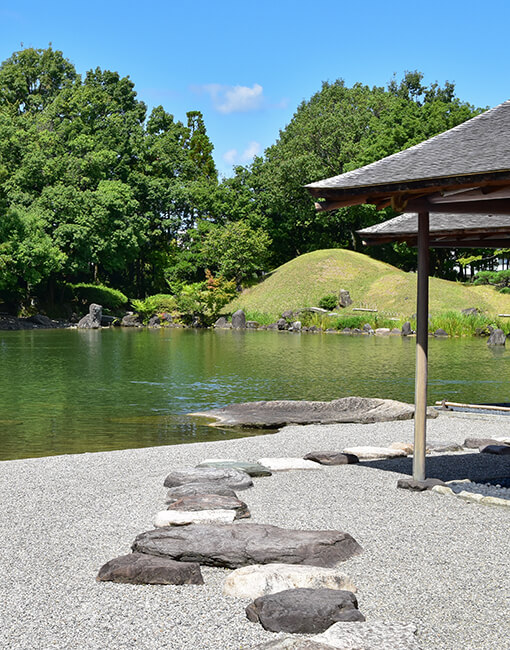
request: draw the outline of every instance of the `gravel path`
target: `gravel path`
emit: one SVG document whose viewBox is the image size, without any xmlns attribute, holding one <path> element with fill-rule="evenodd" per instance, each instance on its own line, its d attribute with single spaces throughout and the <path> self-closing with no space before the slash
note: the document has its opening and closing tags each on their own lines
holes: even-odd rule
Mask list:
<svg viewBox="0 0 510 650">
<path fill-rule="evenodd" d="M 0 520 L 2 539 L 0 552 L 1 648 L 50 649 L 143 649 L 162 648 L 204 650 L 248 649 L 276 636 L 247 621 L 243 610 L 248 602 L 222 596 L 221 586 L 227 570 L 203 568 L 205 586 L 137 586 L 95 582 L 95 576 L 102 563 L 129 550 L 135 535 L 152 527 L 153 514 L 164 508 L 164 478 L 171 468 L 191 466 L 208 457 L 251 459 L 267 456 L 303 456 L 306 452 L 363 444 L 380 444 L 412 440 L 412 421 L 367 425 L 354 424 L 288 427 L 276 434 L 227 441 L 2 462 L 0 466 Z M 283 472 L 255 480 L 255 487 L 238 494 L 251 508 L 252 520 L 287 527 L 345 530 L 364 547 L 364 553 L 341 566 L 357 583 L 360 608 L 368 620 L 378 619 L 416 623 L 422 649 L 510 650 L 510 586 L 509 553 L 510 509 L 471 504 L 459 499 L 428 492 L 419 494 L 396 489 L 396 480 L 410 471 L 410 458 L 331 467 L 315 472 Z M 449 479 L 510 475 L 510 459 L 467 451 L 428 459 L 428 475 Z M 510 428 L 510 420 L 504 418 L 442 415 L 429 423 L 429 439 L 462 442 L 466 436 L 504 435 Z"/>
</svg>

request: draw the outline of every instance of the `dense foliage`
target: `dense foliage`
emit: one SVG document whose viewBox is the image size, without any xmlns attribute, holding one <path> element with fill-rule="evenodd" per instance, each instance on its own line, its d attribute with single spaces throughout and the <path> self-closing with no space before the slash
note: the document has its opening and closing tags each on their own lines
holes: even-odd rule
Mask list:
<svg viewBox="0 0 510 650">
<path fill-rule="evenodd" d="M 238 288 L 272 267 L 305 252 L 327 247 L 361 248 L 354 231 L 391 216 L 367 206 L 338 210 L 330 214 L 317 214 L 304 184 L 358 167 L 409 146 L 472 117 L 475 110 L 455 97 L 453 84 L 423 86 L 420 73 L 407 73 L 401 82 L 393 81 L 386 88 L 355 85 L 350 89 L 341 81 L 326 84 L 308 101 L 302 103 L 276 143 L 249 166 L 236 168 L 233 177 L 218 181 L 212 154 L 213 148 L 200 112 L 190 111 L 184 124 L 158 105 L 148 116 L 145 104 L 138 99 L 131 80 L 115 72 L 96 68 L 81 77 L 61 52 L 49 49 L 28 48 L 15 53 L 0 65 L 0 302 L 19 304 L 38 297 L 49 303 L 62 301 L 65 286 L 89 284 L 116 288 L 132 298 L 171 292 L 192 315 L 201 312 L 206 321 L 216 309 L 213 303 L 222 291 L 211 289 L 211 282 L 233 282 Z M 401 245 L 370 252 L 404 268 L 413 268 L 415 254 Z M 447 251 L 435 266 L 445 275 L 451 267 L 453 256 Z"/>
</svg>

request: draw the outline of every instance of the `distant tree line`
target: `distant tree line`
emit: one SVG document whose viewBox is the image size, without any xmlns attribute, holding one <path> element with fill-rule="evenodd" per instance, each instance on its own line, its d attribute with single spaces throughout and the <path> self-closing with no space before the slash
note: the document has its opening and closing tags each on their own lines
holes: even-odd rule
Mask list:
<svg viewBox="0 0 510 650">
<path fill-rule="evenodd" d="M 329 214 L 317 214 L 304 184 L 321 178 L 336 175 L 384 157 L 459 124 L 479 112 L 456 97 L 453 84 L 423 86 L 420 72 L 406 73 L 401 81 L 393 80 L 384 88 L 356 84 L 349 89 L 341 80 L 326 84 L 309 100 L 302 103 L 273 146 L 246 167 L 235 167 L 233 177 L 219 180 L 212 155 L 213 148 L 200 111 L 190 111 L 184 124 L 158 105 L 149 113 L 137 96 L 131 81 L 115 72 L 95 68 L 81 77 L 62 52 L 48 48 L 17 51 L 0 65 L 0 302 L 24 303 L 35 296 L 57 304 L 63 297 L 62 288 L 74 283 L 101 283 L 139 298 L 158 293 L 178 293 L 187 285 L 219 276 L 240 286 L 259 272 L 266 271 L 302 253 L 322 248 L 339 247 L 363 251 L 406 269 L 414 268 L 415 253 L 402 244 L 366 251 L 354 231 L 393 216 L 389 209 L 379 213 L 371 205 L 340 209 Z M 434 257 L 436 274 L 451 276 L 456 254 L 447 250 Z"/>
</svg>

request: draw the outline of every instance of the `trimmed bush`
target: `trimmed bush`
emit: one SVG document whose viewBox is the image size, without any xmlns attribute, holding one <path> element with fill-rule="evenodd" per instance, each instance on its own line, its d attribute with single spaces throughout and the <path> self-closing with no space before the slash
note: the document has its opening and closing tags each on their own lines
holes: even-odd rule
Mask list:
<svg viewBox="0 0 510 650">
<path fill-rule="evenodd" d="M 115 310 L 125 306 L 128 302 L 128 298 L 121 291 L 99 284 L 79 283 L 77 284 L 68 284 L 67 287 L 72 292 L 73 299 L 85 304 L 95 303 L 100 304 L 103 308 Z"/>
<path fill-rule="evenodd" d="M 322 297 L 319 301 L 318 306 L 323 309 L 329 310 L 330 311 L 334 310 L 338 303 L 338 297 L 334 294 L 329 294 Z"/>
<path fill-rule="evenodd" d="M 175 311 L 177 307 L 177 302 L 174 296 L 170 294 L 156 294 L 142 299 L 132 299 L 131 303 L 136 312 L 140 315 L 146 323 L 152 315 L 168 312 L 166 313 L 171 313 Z"/>
</svg>

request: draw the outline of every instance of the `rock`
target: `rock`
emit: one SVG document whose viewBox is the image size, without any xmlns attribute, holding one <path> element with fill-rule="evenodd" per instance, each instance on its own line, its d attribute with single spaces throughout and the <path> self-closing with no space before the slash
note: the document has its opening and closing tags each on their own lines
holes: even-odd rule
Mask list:
<svg viewBox="0 0 510 650">
<path fill-rule="evenodd" d="M 335 328 L 327 328 L 325 331 L 325 333 L 335 333 L 336 335 L 337 331 Z"/>
<path fill-rule="evenodd" d="M 154 315 L 149 319 L 148 324 L 149 327 L 159 327 L 161 324 L 161 320 L 159 316 L 158 315 Z"/>
<path fill-rule="evenodd" d="M 282 331 L 288 329 L 288 324 L 286 319 L 282 317 L 277 322 L 277 326 L 278 330 Z"/>
<path fill-rule="evenodd" d="M 210 523 L 225 524 L 232 524 L 235 518 L 235 512 L 231 510 L 214 509 L 216 510 L 186 511 L 167 510 L 158 512 L 154 519 L 153 524 L 156 528 L 160 528 L 170 526 L 186 526 L 192 524 L 206 524 Z"/>
<path fill-rule="evenodd" d="M 499 329 L 495 329 L 489 336 L 487 341 L 487 345 L 493 346 L 498 345 L 505 345 L 506 336 L 503 331 L 504 330 Z"/>
<path fill-rule="evenodd" d="M 230 459 L 206 459 L 197 465 L 198 468 L 203 467 L 213 467 L 221 469 L 236 469 L 244 472 L 253 477 L 266 477 L 272 475 L 270 470 L 257 462 L 241 461 Z"/>
<path fill-rule="evenodd" d="M 263 401 L 233 404 L 224 407 L 203 412 L 191 413 L 192 416 L 201 416 L 218 420 L 211 426 L 230 426 L 254 428 L 269 428 L 274 429 L 290 424 L 327 424 L 343 422 L 367 423 L 387 421 L 412 419 L 414 415 L 414 405 L 407 404 L 393 400 L 386 400 L 374 398 L 352 397 L 347 397 L 329 402 L 299 401 L 284 400 L 280 401 Z"/>
<path fill-rule="evenodd" d="M 47 328 L 51 328 L 55 327 L 56 323 L 51 319 L 47 316 L 42 314 L 36 314 L 25 319 L 26 321 L 38 326 L 39 327 Z"/>
<path fill-rule="evenodd" d="M 401 335 L 401 330 L 397 328 L 392 328 L 390 332 L 390 335 Z"/>
<path fill-rule="evenodd" d="M 117 318 L 113 316 L 102 314 L 101 321 L 101 326 L 104 327 L 108 327 L 114 325 L 118 322 Z"/>
<path fill-rule="evenodd" d="M 350 306 L 353 302 L 350 296 L 349 290 L 341 289 L 339 293 L 339 297 L 338 302 L 339 306 L 343 308 Z"/>
<path fill-rule="evenodd" d="M 96 581 L 111 581 L 120 583 L 139 584 L 204 584 L 199 564 L 193 563 L 180 562 L 166 558 L 139 553 L 132 553 L 111 560 L 101 567 L 97 576 Z"/>
<path fill-rule="evenodd" d="M 185 512 L 211 510 L 233 510 L 236 519 L 243 518 L 247 518 L 251 516 L 246 503 L 232 496 L 225 496 L 214 494 L 198 494 L 183 497 L 173 502 L 169 505 L 168 510 L 187 511 Z"/>
<path fill-rule="evenodd" d="M 472 308 L 468 308 L 461 310 L 461 312 L 462 314 L 468 316 L 475 315 L 481 312 L 480 311 L 479 309 L 475 307 L 470 307 Z"/>
<path fill-rule="evenodd" d="M 316 643 L 323 644 L 327 647 L 339 650 L 421 650 L 415 638 L 416 629 L 415 625 L 380 621 L 370 621 L 361 625 L 354 623 L 338 622 L 327 629 L 324 633 L 314 636 L 310 640 Z"/>
<path fill-rule="evenodd" d="M 422 480 L 417 480 L 410 478 L 403 479 L 399 479 L 397 482 L 397 487 L 403 489 L 407 489 L 413 491 L 421 491 L 430 490 L 436 486 L 444 486 L 445 484 L 442 480 L 435 478 L 429 478 Z"/>
<path fill-rule="evenodd" d="M 167 312 L 163 312 L 160 316 L 161 320 L 165 323 L 169 324 L 173 323 L 173 318 L 171 314 Z"/>
<path fill-rule="evenodd" d="M 501 445 L 488 445 L 480 449 L 481 453 L 485 453 L 497 455 L 510 455 L 510 446 L 505 444 Z"/>
<path fill-rule="evenodd" d="M 233 329 L 244 329 L 246 326 L 246 318 L 245 314 L 243 310 L 239 309 L 232 316 L 231 321 Z"/>
<path fill-rule="evenodd" d="M 214 328 L 224 329 L 229 328 L 233 327 L 232 326 L 228 321 L 226 317 L 222 316 L 216 320 L 214 324 Z"/>
<path fill-rule="evenodd" d="M 431 488 L 431 491 L 436 492 L 440 494 L 447 495 L 453 495 L 453 490 L 449 487 L 446 485 L 436 485 Z"/>
<path fill-rule="evenodd" d="M 189 468 L 177 470 L 173 470 L 165 479 L 164 486 L 169 488 L 192 483 L 208 482 L 238 490 L 248 489 L 254 485 L 248 473 L 233 469 L 221 469 L 205 467 L 205 468 Z"/>
<path fill-rule="evenodd" d="M 259 323 L 256 321 L 247 320 L 246 323 L 245 327 L 248 329 L 256 329 L 260 327 L 260 323 Z"/>
<path fill-rule="evenodd" d="M 362 331 L 368 333 L 368 334 L 372 334 L 375 332 L 369 323 L 365 323 L 362 328 Z"/>
<path fill-rule="evenodd" d="M 102 310 L 102 306 L 97 304 L 92 303 L 89 307 L 89 313 L 80 320 L 77 325 L 78 328 L 89 329 L 96 329 L 101 327 Z"/>
<path fill-rule="evenodd" d="M 466 438 L 463 444 L 463 448 L 475 449 L 479 449 L 491 445 L 497 445 L 501 443 L 498 440 L 490 438 L 477 438 Z"/>
<path fill-rule="evenodd" d="M 305 460 L 309 460 L 324 465 L 340 465 L 358 463 L 359 461 L 358 457 L 352 454 L 346 454 L 342 452 L 334 451 L 316 451 L 308 453 L 304 457 Z"/>
<path fill-rule="evenodd" d="M 403 450 L 406 454 L 407 455 L 412 455 L 414 452 L 414 445 L 413 443 L 401 442 L 393 442 L 395 443 L 391 443 L 390 448 L 393 449 L 398 449 Z"/>
<path fill-rule="evenodd" d="M 143 321 L 139 315 L 131 312 L 129 312 L 121 319 L 121 327 L 143 327 Z"/>
<path fill-rule="evenodd" d="M 294 315 L 294 311 L 290 310 L 286 310 L 282 313 L 281 318 L 282 318 L 286 320 L 286 321 L 292 319 Z"/>
<path fill-rule="evenodd" d="M 309 332 L 316 333 L 320 331 L 320 328 L 314 325 L 312 327 L 311 325 L 308 329 Z"/>
<path fill-rule="evenodd" d="M 356 455 L 361 460 L 384 459 L 402 457 L 408 456 L 407 455 L 406 451 L 402 449 L 397 449 L 385 447 L 365 446 L 358 446 L 344 449 L 343 453 Z"/>
<path fill-rule="evenodd" d="M 402 327 L 402 328 L 401 332 L 402 336 L 408 336 L 414 333 L 411 327 L 411 323 L 409 322 L 405 322 Z"/>
<path fill-rule="evenodd" d="M 307 566 L 298 566 L 286 564 L 268 564 L 266 565 L 252 565 L 237 569 L 228 575 L 223 584 L 223 593 L 227 595 L 242 598 L 252 599 L 290 589 L 303 588 L 317 589 L 322 588 L 351 591 L 356 593 L 356 588 L 349 577 L 336 569 Z"/>
<path fill-rule="evenodd" d="M 358 609 L 356 597 L 349 591 L 325 589 L 291 589 L 274 594 L 263 596 L 258 598 L 246 608 L 246 614 L 248 619 L 253 622 L 259 622 L 265 629 L 273 632 L 312 633 L 323 632 L 337 621 L 364 621 L 365 619 Z"/>
<path fill-rule="evenodd" d="M 389 335 L 391 332 L 390 328 L 376 328 L 375 333 L 375 335 Z"/>
<path fill-rule="evenodd" d="M 353 556 L 361 553 L 362 547 L 347 533 L 333 530 L 325 531 L 309 531 L 285 529 L 269 525 L 240 522 L 233 525 L 196 524 L 182 527 L 161 528 L 142 533 L 135 538 L 132 551 L 162 556 L 183 561 L 195 561 L 204 565 L 237 568 L 247 565 L 277 563 L 333 567 Z"/>
<path fill-rule="evenodd" d="M 254 650 L 332 650 L 332 645 L 326 645 L 313 641 L 309 638 L 297 637 L 285 637 L 269 641 L 260 645 L 255 646 Z"/>
<path fill-rule="evenodd" d="M 279 328 L 278 324 L 276 323 L 272 323 L 268 325 L 267 324 L 267 329 L 270 330 L 278 330 Z"/>
<path fill-rule="evenodd" d="M 463 450 L 463 445 L 453 442 L 445 442 L 441 441 L 427 440 L 426 445 L 427 450 L 437 453 L 458 452 Z"/>
<path fill-rule="evenodd" d="M 449 336 L 447 332 L 443 329 L 441 328 L 439 328 L 435 330 L 433 334 L 436 337 L 447 337 Z"/>
<path fill-rule="evenodd" d="M 293 322 L 290 329 L 293 331 L 301 331 L 302 327 L 301 321 L 298 320 Z"/>
<path fill-rule="evenodd" d="M 346 334 L 351 334 L 352 332 L 351 328 L 347 327 L 344 327 L 341 331 L 341 333 Z"/>
<path fill-rule="evenodd" d="M 210 494 L 229 497 L 233 498 L 237 498 L 235 491 L 229 487 L 215 484 L 215 482 L 209 481 L 210 482 L 183 484 L 172 488 L 168 490 L 166 500 L 167 503 L 173 503 L 184 497 L 198 495 L 203 495 Z"/>
<path fill-rule="evenodd" d="M 282 458 L 263 458 L 259 459 L 259 462 L 273 471 L 302 470 L 316 470 L 321 469 L 321 465 L 310 460 L 306 460 L 302 458 L 296 458 L 284 457 Z"/>
</svg>

